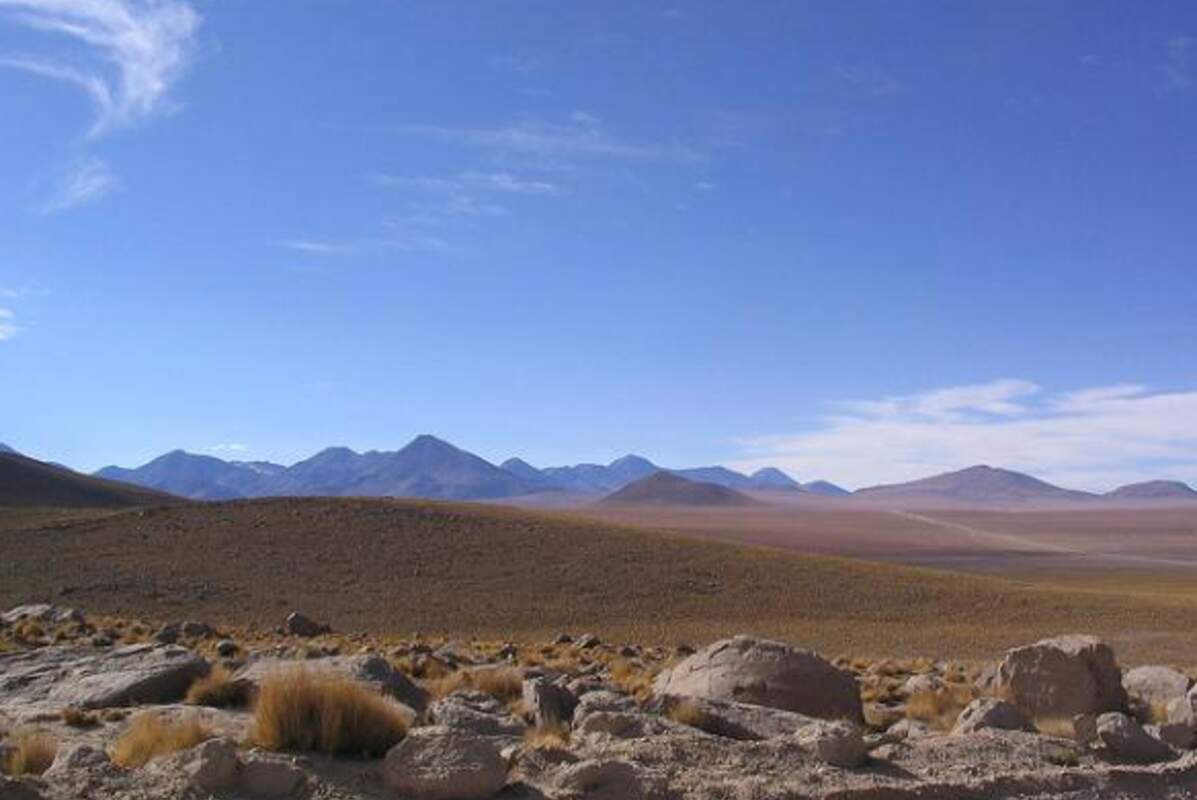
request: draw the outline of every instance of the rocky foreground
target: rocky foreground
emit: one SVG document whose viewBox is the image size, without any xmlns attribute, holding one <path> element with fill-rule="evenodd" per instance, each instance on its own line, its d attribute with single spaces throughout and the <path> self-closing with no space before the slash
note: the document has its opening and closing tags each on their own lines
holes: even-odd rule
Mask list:
<svg viewBox="0 0 1197 800">
<path fill-rule="evenodd" d="M 1063 636 L 1011 650 L 993 664 L 824 658 L 777 642 L 738 637 L 704 647 L 648 648 L 563 635 L 552 643 L 434 642 L 339 635 L 295 613 L 276 631 L 221 631 L 198 621 L 155 626 L 130 620 L 90 619 L 77 610 L 47 605 L 19 606 L 0 616 L 0 767 L 0 799 L 66 798 L 611 798 L 837 798 L 1197 798 L 1197 691 L 1188 675 L 1166 666 L 1144 666 L 1122 672 L 1110 647 L 1087 636 Z"/>
</svg>

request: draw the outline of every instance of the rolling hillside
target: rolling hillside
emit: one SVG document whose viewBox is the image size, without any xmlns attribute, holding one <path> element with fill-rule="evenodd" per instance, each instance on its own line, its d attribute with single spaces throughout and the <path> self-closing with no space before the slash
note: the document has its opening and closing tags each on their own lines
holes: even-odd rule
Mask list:
<svg viewBox="0 0 1197 800">
<path fill-rule="evenodd" d="M 655 506 L 744 506 L 756 505 L 758 501 L 734 489 L 712 483 L 689 480 L 673 473 L 661 471 L 627 485 L 599 501 L 604 505 Z"/>
<path fill-rule="evenodd" d="M 1046 502 L 1082 502 L 1094 499 L 1095 495 L 1061 488 L 1020 472 L 985 466 L 976 466 L 957 471 L 942 474 L 905 483 L 877 486 L 858 490 L 854 496 L 863 499 L 919 503 L 1000 504 Z"/>
<path fill-rule="evenodd" d="M 104 513 L 51 525 L 12 523 L 0 512 L 0 606 L 53 598 L 69 586 L 71 603 L 92 612 L 273 627 L 295 608 L 344 630 L 526 638 L 590 630 L 609 640 L 700 643 L 740 631 L 779 637 L 833 654 L 991 656 L 996 649 L 1063 631 L 1088 631 L 1111 639 L 1122 656 L 1195 663 L 1197 654 L 1190 627 L 1197 605 L 1192 599 L 1154 599 L 1090 591 L 1066 592 L 1012 582 L 698 540 L 571 517 L 484 506 L 376 499 L 289 498 L 175 506 L 147 511 Z"/>
<path fill-rule="evenodd" d="M 178 497 L 136 486 L 79 474 L 65 468 L 35 460 L 10 451 L 0 453 L 0 507 L 111 508 L 158 505 L 182 502 Z"/>
</svg>

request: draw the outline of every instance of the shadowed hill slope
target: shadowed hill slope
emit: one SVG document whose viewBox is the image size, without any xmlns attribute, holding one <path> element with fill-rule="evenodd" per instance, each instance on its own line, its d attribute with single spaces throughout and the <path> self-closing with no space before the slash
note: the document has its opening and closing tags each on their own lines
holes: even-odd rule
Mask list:
<svg viewBox="0 0 1197 800">
<path fill-rule="evenodd" d="M 990 504 L 1041 502 L 1070 502 L 1094 500 L 1095 496 L 1088 493 L 1061 488 L 1023 473 L 981 465 L 900 484 L 883 485 L 859 489 L 854 497 L 869 500 Z"/>
<path fill-rule="evenodd" d="M 184 502 L 175 496 L 131 485 L 84 475 L 11 452 L 0 452 L 0 507 L 122 508 L 136 506 L 149 506 Z"/>
<path fill-rule="evenodd" d="M 294 608 L 346 630 L 529 638 L 587 630 L 613 640 L 698 643 L 739 632 L 778 637 L 833 653 L 990 657 L 997 649 L 1063 631 L 1084 630 L 1110 639 L 1124 656 L 1187 663 L 1197 661 L 1191 623 L 1197 604 L 1187 599 L 1129 598 L 1115 594 L 1037 589 L 1012 582 L 703 541 L 558 515 L 484 506 L 411 501 L 312 498 L 235 501 L 113 513 L 48 522 L 0 522 L 0 606 L 66 596 L 90 612 L 274 627 Z"/>
<path fill-rule="evenodd" d="M 735 506 L 756 505 L 758 501 L 734 489 L 712 483 L 693 481 L 665 471 L 661 471 L 631 483 L 603 498 L 600 502 L 606 505 L 658 505 L 681 506 Z"/>
</svg>

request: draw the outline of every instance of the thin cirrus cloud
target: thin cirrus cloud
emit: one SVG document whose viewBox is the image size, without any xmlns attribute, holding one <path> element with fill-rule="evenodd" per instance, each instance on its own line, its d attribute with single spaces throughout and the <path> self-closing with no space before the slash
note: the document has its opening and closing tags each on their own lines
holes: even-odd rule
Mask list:
<svg viewBox="0 0 1197 800">
<path fill-rule="evenodd" d="M 467 171 L 451 177 L 422 177 L 400 176 L 383 173 L 373 174 L 370 179 L 378 185 L 448 193 L 458 193 L 466 191 L 484 191 L 522 195 L 551 196 L 563 194 L 563 189 L 559 185 L 543 180 L 518 176 L 506 171 L 489 172 Z"/>
<path fill-rule="evenodd" d="M 909 480 L 982 463 L 1029 472 L 1041 478 L 1071 488 L 1104 491 L 1121 484 L 1158 478 L 1197 480 L 1197 391 L 1159 391 L 1135 384 L 1093 387 L 1051 394 L 1029 380 L 1009 379 L 980 384 L 937 389 L 912 395 L 840 403 L 807 432 L 758 437 L 742 441 L 744 456 L 736 465 L 747 470 L 774 464 L 805 480 L 824 478 L 856 487 Z"/>
<path fill-rule="evenodd" d="M 406 124 L 393 128 L 397 133 L 425 138 L 461 146 L 485 150 L 514 152 L 531 155 L 556 157 L 601 158 L 636 161 L 670 161 L 685 162 L 699 160 L 700 154 L 687 146 L 634 143 L 611 136 L 592 115 L 575 113 L 568 123 L 552 123 L 540 121 L 528 121 L 497 127 L 452 127 L 423 124 Z"/>
<path fill-rule="evenodd" d="M 1197 51 L 1197 38 L 1186 35 L 1177 35 L 1169 38 L 1165 43 L 1165 58 L 1161 68 L 1163 88 L 1166 92 L 1179 93 L 1188 91 L 1193 86 L 1192 65 L 1194 52 Z"/>
<path fill-rule="evenodd" d="M 67 168 L 60 177 L 51 196 L 43 205 L 41 211 L 50 214 L 66 211 L 96 202 L 119 186 L 118 179 L 105 162 L 95 157 L 79 161 Z"/>
<path fill-rule="evenodd" d="M 190 5 L 179 0 L 0 0 L 0 9 L 9 11 L 7 19 L 39 32 L 66 37 L 84 45 L 89 56 L 84 63 L 67 62 L 62 55 L 39 53 L 0 53 L 0 65 L 68 83 L 84 91 L 94 105 L 96 117 L 89 134 L 94 137 L 117 128 L 129 126 L 169 107 L 169 90 L 189 62 L 201 17 Z"/>
<path fill-rule="evenodd" d="M 15 322 L 15 315 L 11 310 L 0 307 L 0 342 L 9 339 L 16 335 L 19 330 Z"/>
</svg>

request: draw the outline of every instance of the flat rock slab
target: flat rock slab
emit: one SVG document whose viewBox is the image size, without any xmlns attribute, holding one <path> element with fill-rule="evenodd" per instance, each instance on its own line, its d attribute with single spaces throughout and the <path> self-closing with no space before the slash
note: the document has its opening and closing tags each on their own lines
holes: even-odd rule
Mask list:
<svg viewBox="0 0 1197 800">
<path fill-rule="evenodd" d="M 67 707 L 91 709 L 133 705 L 170 703 L 182 698 L 193 681 L 207 673 L 209 666 L 206 660 L 187 649 L 171 645 L 140 644 L 109 649 L 50 647 L 0 656 L 0 710 L 17 719 L 33 714 L 59 711 Z"/>
</svg>

